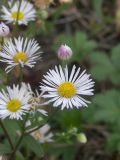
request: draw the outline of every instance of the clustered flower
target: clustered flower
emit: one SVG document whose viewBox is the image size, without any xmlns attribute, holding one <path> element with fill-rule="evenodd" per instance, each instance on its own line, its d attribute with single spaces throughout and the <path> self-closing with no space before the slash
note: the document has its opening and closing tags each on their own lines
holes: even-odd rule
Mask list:
<svg viewBox="0 0 120 160">
<path fill-rule="evenodd" d="M 53 102 L 53 107 L 61 107 L 62 111 L 65 108 L 70 109 L 83 107 L 87 107 L 90 101 L 86 100 L 84 96 L 89 96 L 93 95 L 94 88 L 94 81 L 90 78 L 90 74 L 87 74 L 85 70 L 81 72 L 81 68 L 74 65 L 70 71 L 67 65 L 64 68 L 60 65 L 54 68 L 49 70 L 43 77 L 42 82 L 40 85 L 40 91 L 36 90 L 35 94 L 31 88 L 30 84 L 21 83 L 20 85 L 7 86 L 6 89 L 0 91 L 0 119 L 4 119 L 8 118 L 11 119 L 22 120 L 26 114 L 37 112 L 41 113 L 43 116 L 47 116 L 47 111 L 46 111 L 40 107 Z M 4 70 L 8 73 L 17 67 L 23 68 L 27 66 L 31 68 L 35 66 L 36 62 L 41 59 L 41 52 L 42 54 L 41 48 L 38 42 L 34 39 L 30 39 L 19 36 L 18 38 L 10 38 L 4 43 L 0 52 L 0 61 L 6 64 L 6 69 Z M 27 25 L 29 21 L 35 20 L 36 12 L 32 4 L 26 0 L 22 0 L 19 8 L 19 2 L 18 0 L 13 4 L 13 0 L 9 0 L 8 4 L 9 8 L 2 6 L 2 14 L 1 18 L 8 23 L 11 23 L 15 24 L 17 20 L 19 25 L 23 24 Z M 53 133 L 47 133 L 50 129 L 50 125 L 46 124 L 38 130 L 32 133 L 31 135 L 42 143 L 45 142 L 52 142 Z M 70 47 L 62 44 L 58 50 L 57 56 L 61 61 L 68 60 L 72 57 L 73 53 Z M 9 35 L 10 29 L 3 21 L 0 25 L 0 37 L 5 37 Z M 46 102 L 41 102 L 43 98 Z"/>
</svg>

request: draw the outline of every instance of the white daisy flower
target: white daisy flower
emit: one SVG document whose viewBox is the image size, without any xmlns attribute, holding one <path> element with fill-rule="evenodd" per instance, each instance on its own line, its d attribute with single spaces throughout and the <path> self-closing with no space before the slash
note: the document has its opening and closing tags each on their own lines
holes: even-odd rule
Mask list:
<svg viewBox="0 0 120 160">
<path fill-rule="evenodd" d="M 30 104 L 28 103 L 31 97 L 30 93 L 28 92 L 27 92 L 26 88 L 22 87 L 24 86 L 19 87 L 17 84 L 17 86 L 13 85 L 13 88 L 9 87 L 8 86 L 6 91 L 2 90 L 0 93 L 0 118 L 3 119 L 7 118 L 8 116 L 11 119 L 18 119 L 16 120 L 21 119 L 22 121 L 22 115 L 25 115 L 30 109 Z"/>
<path fill-rule="evenodd" d="M 41 85 L 41 90 L 48 93 L 43 95 L 43 97 L 49 99 L 48 102 L 53 102 L 53 106 L 56 107 L 61 105 L 62 106 L 61 109 L 68 108 L 66 109 L 75 107 L 78 108 L 83 106 L 87 106 L 87 103 L 91 103 L 82 97 L 80 96 L 84 96 L 86 95 L 88 96 L 93 95 L 93 91 L 92 87 L 94 86 L 94 82 L 90 78 L 89 79 L 90 75 L 86 74 L 84 70 L 80 75 L 80 66 L 77 70 L 75 65 L 73 67 L 71 72 L 69 76 L 67 65 L 63 70 L 61 66 L 58 66 L 60 67 L 55 66 L 55 69 L 49 70 L 45 76 L 44 74 L 43 85 Z"/>
<path fill-rule="evenodd" d="M 41 103 L 41 97 L 43 94 L 44 93 L 39 94 L 39 93 L 36 89 L 35 92 L 33 92 L 31 87 L 30 84 L 26 84 L 24 83 L 22 84 L 25 88 L 26 86 L 27 91 L 30 92 L 31 96 L 32 96 L 29 102 L 31 106 L 31 110 L 30 108 L 32 114 L 33 113 L 34 115 L 35 112 L 39 112 L 45 116 L 47 116 L 47 111 L 46 111 L 40 107 L 46 105 L 46 103 Z"/>
<path fill-rule="evenodd" d="M 17 39 L 18 38 L 10 39 L 5 43 L 4 44 L 2 50 L 2 52 L 0 52 L 0 55 L 2 58 L 0 61 L 7 63 L 9 65 L 6 67 L 6 71 L 7 73 L 11 71 L 15 66 L 20 65 L 22 67 L 27 66 L 31 68 L 34 67 L 35 64 L 38 59 L 40 59 L 41 53 L 39 44 L 34 39 L 28 40 L 26 37 L 25 39 L 22 37 L 20 37 Z"/>
<path fill-rule="evenodd" d="M 50 130 L 50 126 L 47 124 L 46 124 L 39 129 L 31 133 L 31 134 L 35 139 L 41 143 L 49 142 L 53 142 L 53 138 L 52 140 L 53 136 L 53 133 L 48 131 Z"/>
<path fill-rule="evenodd" d="M 20 1 L 18 0 L 13 4 L 13 0 L 9 0 L 8 4 L 9 8 L 8 7 L 2 6 L 2 10 L 1 8 L 3 15 L 0 17 L 4 20 L 8 22 L 6 23 L 13 23 L 15 24 L 18 19 L 18 24 L 20 25 L 22 24 L 27 25 L 29 21 L 31 21 L 35 20 L 36 14 L 36 12 L 32 4 L 26 0 L 22 0 L 22 2 L 20 6 L 20 10 L 19 7 L 19 5 Z M 19 8 L 19 13 L 18 11 Z"/>
</svg>

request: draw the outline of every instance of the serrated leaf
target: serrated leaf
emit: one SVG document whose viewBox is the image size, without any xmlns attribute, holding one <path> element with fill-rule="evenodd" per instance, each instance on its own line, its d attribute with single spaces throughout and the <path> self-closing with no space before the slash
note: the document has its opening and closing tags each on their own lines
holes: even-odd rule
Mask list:
<svg viewBox="0 0 120 160">
<path fill-rule="evenodd" d="M 103 53 L 99 52 L 96 52 L 90 55 L 91 62 L 93 63 L 93 66 L 91 68 L 91 73 L 92 75 L 95 79 L 100 81 L 108 79 L 112 74 L 114 71 L 114 67 L 111 62 L 107 55 Z"/>
<path fill-rule="evenodd" d="M 120 96 L 120 92 L 114 90 L 110 90 L 103 94 L 104 93 L 96 95 L 93 99 L 93 102 L 97 108 L 97 114 L 94 115 L 95 121 L 103 121 L 107 122 L 112 123 L 119 121 L 120 109 L 119 110 L 120 104 L 120 100 L 119 102 Z"/>
</svg>

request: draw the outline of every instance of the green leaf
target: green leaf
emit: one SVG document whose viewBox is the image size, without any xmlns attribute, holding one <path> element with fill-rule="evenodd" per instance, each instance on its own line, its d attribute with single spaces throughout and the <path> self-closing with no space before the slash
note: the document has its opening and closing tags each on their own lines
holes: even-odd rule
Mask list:
<svg viewBox="0 0 120 160">
<path fill-rule="evenodd" d="M 97 80 L 100 81 L 105 80 L 111 76 L 114 71 L 114 67 L 111 62 L 107 55 L 101 52 L 94 52 L 94 53 L 90 55 L 91 63 L 92 61 L 93 65 L 91 69 L 92 76 Z"/>
<path fill-rule="evenodd" d="M 16 160 L 25 160 L 25 159 L 21 152 L 17 151 L 16 156 Z"/>
<path fill-rule="evenodd" d="M 118 45 L 117 46 L 113 48 L 111 57 L 113 64 L 117 67 L 115 68 L 120 70 L 120 44 Z"/>
<path fill-rule="evenodd" d="M 31 151 L 35 153 L 38 157 L 42 157 L 43 155 L 43 149 L 41 144 L 39 143 L 41 142 L 36 141 L 33 137 L 28 135 L 29 136 L 25 136 L 22 143 L 23 148 L 25 145 L 26 147 L 27 148 Z"/>
<path fill-rule="evenodd" d="M 93 104 L 94 104 L 96 109 L 97 109 L 95 114 L 94 115 L 94 120 L 97 121 L 102 121 L 110 123 L 114 125 L 115 122 L 116 124 L 116 126 L 119 121 L 120 109 L 120 92 L 115 90 L 110 90 L 106 92 L 101 94 L 97 94 L 93 99 Z"/>
<path fill-rule="evenodd" d="M 13 142 L 15 143 L 17 138 L 18 138 L 17 132 L 19 131 L 20 133 L 21 130 L 20 125 L 21 121 L 12 120 L 8 119 L 6 119 L 5 121 L 4 119 L 4 124 Z"/>
<path fill-rule="evenodd" d="M 71 59 L 71 61 L 80 61 L 87 55 L 85 54 L 89 54 L 97 47 L 97 43 L 96 42 L 92 40 L 88 40 L 88 38 L 86 34 L 87 33 L 81 32 L 77 32 L 73 35 L 61 35 L 56 38 L 58 39 L 55 39 L 55 43 L 53 47 L 53 48 L 55 51 L 59 48 L 61 44 L 65 44 L 69 46 L 73 51 L 73 55 Z"/>
<path fill-rule="evenodd" d="M 0 144 L 0 155 L 8 154 L 11 153 L 11 149 L 9 148 L 7 144 Z"/>
<path fill-rule="evenodd" d="M 62 146 L 58 147 L 57 145 L 53 147 L 51 145 L 51 149 L 50 147 L 49 152 L 50 152 L 56 156 L 58 157 L 62 157 L 63 160 L 69 160 L 67 159 L 71 160 L 75 160 L 76 153 L 77 151 L 74 145 L 66 145 L 66 143 L 64 144 L 59 144 Z"/>
<path fill-rule="evenodd" d="M 117 130 L 116 132 L 111 133 L 108 137 L 107 143 L 108 149 L 112 151 L 116 151 L 116 149 L 119 153 L 120 151 L 120 138 L 119 131 L 117 134 Z"/>
<path fill-rule="evenodd" d="M 62 128 L 67 129 L 69 129 L 71 127 L 80 127 L 81 123 L 81 111 L 77 110 L 64 110 L 64 112 L 60 112 L 60 113 L 57 119 L 60 123 L 62 126 Z"/>
</svg>

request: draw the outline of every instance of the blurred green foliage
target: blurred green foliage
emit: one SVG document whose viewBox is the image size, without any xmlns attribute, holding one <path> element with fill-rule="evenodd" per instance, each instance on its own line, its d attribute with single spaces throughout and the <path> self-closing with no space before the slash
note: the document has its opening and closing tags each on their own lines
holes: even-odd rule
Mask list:
<svg viewBox="0 0 120 160">
<path fill-rule="evenodd" d="M 73 34 L 74 35 L 69 35 L 65 34 L 58 36 L 55 40 L 54 46 L 53 47 L 55 51 L 56 51 L 58 47 L 62 44 L 65 44 L 72 48 L 73 52 L 73 55 L 71 60 L 69 61 L 79 61 L 79 62 L 81 61 L 88 55 L 92 52 L 93 52 L 94 49 L 97 48 L 97 43 L 93 40 L 89 40 L 87 34 L 83 32 L 79 32 L 79 31 Z"/>
</svg>

